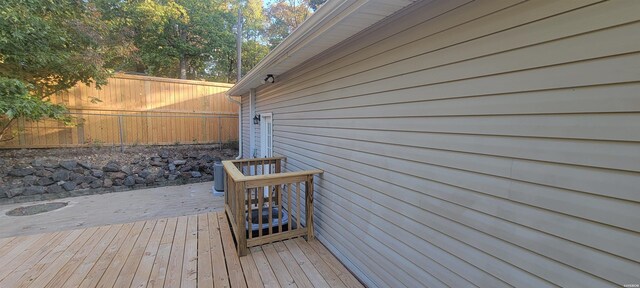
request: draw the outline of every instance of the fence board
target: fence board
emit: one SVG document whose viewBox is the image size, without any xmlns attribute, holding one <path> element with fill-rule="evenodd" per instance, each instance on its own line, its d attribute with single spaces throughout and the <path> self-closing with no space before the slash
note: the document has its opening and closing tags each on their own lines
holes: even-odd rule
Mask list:
<svg viewBox="0 0 640 288">
<path fill-rule="evenodd" d="M 78 126 L 65 126 L 56 121 L 48 120 L 33 122 L 18 120 L 11 125 L 15 136 L 12 140 L 0 143 L 0 148 L 39 148 L 102 145 L 147 145 L 209 143 L 224 143 L 238 140 L 238 116 L 236 104 L 230 102 L 225 94 L 232 84 L 132 75 L 118 74 L 110 78 L 108 83 L 99 90 L 92 86 L 78 85 L 69 90 L 50 97 L 52 102 L 66 104 L 71 114 L 78 117 Z M 91 98 L 97 98 L 102 102 L 92 103 Z M 120 139 L 121 128 L 123 136 L 121 144 Z"/>
</svg>

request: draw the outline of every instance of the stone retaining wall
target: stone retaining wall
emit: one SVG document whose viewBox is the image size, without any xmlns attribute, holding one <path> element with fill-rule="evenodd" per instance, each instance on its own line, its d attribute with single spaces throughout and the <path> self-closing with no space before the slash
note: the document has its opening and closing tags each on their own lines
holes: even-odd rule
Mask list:
<svg viewBox="0 0 640 288">
<path fill-rule="evenodd" d="M 213 180 L 212 169 L 215 157 L 220 156 L 217 151 L 184 153 L 168 150 L 162 150 L 157 153 L 148 157 L 144 156 L 135 156 L 128 161 L 110 161 L 103 165 L 75 159 L 59 159 L 55 157 L 39 157 L 34 159 L 29 163 L 19 163 L 6 168 L 7 161 L 0 158 L 0 166 L 5 166 L 1 169 L 0 180 L 0 198 L 8 198 L 50 194 L 57 194 L 61 196 L 108 192 L 189 183 L 209 181 Z M 34 197 L 38 198 L 56 198 L 54 197 Z"/>
</svg>

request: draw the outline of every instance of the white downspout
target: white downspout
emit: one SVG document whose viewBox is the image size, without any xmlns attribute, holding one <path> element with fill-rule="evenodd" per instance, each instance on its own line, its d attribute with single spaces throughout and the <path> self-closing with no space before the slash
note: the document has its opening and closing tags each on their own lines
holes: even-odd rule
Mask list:
<svg viewBox="0 0 640 288">
<path fill-rule="evenodd" d="M 242 122 L 242 105 L 240 101 L 235 101 L 237 100 L 232 99 L 230 95 L 227 95 L 227 99 L 232 102 L 238 104 L 239 108 L 239 114 L 238 112 L 239 118 L 239 150 L 239 154 L 235 159 L 237 160 L 242 159 L 243 155 L 243 151 Z"/>
</svg>

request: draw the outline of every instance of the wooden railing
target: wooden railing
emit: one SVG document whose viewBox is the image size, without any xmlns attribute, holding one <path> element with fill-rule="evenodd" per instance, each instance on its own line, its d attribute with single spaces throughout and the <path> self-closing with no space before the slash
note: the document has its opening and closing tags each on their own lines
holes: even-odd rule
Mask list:
<svg viewBox="0 0 640 288">
<path fill-rule="evenodd" d="M 248 159 L 229 161 L 222 161 L 226 172 L 225 192 L 225 209 L 237 242 L 238 255 L 246 255 L 249 247 L 265 244 L 271 242 L 307 235 L 308 240 L 313 239 L 313 178 L 315 174 L 322 174 L 323 170 L 312 170 L 281 173 L 283 157 Z M 304 208 L 302 208 L 302 201 L 304 201 Z"/>
</svg>

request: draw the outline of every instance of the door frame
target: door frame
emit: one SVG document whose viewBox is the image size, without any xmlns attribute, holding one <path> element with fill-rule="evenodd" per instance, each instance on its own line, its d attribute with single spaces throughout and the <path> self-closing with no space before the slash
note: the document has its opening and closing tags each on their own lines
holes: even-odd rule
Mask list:
<svg viewBox="0 0 640 288">
<path fill-rule="evenodd" d="M 272 157 L 273 155 L 273 113 L 261 113 L 260 116 L 260 157 Z M 270 126 L 271 130 L 271 137 L 270 141 L 267 141 L 267 122 L 271 124 Z M 267 155 L 268 150 L 271 150 L 271 155 Z"/>
</svg>

